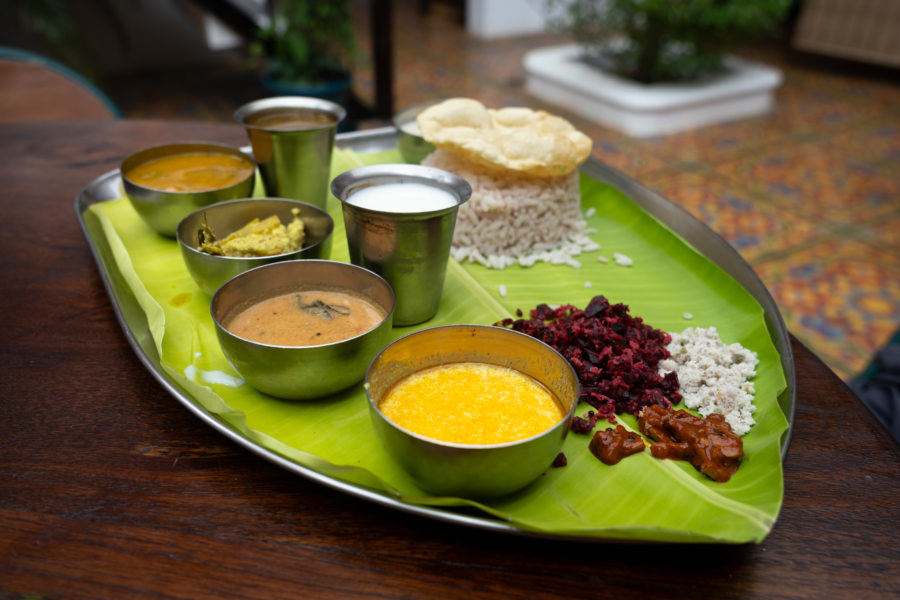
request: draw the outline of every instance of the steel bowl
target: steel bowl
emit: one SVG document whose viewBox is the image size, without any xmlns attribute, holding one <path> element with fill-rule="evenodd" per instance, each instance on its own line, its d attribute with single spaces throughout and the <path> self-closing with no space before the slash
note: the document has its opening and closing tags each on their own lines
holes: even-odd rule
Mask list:
<svg viewBox="0 0 900 600">
<path fill-rule="evenodd" d="M 271 396 L 293 400 L 306 400 L 326 396 L 347 388 L 361 381 L 371 360 L 391 337 L 394 302 L 393 290 L 381 277 L 363 268 L 336 261 L 310 259 L 277 262 L 261 266 L 238 275 L 224 284 L 211 298 L 211 312 L 218 340 L 225 356 L 245 381 L 252 387 Z M 312 346 L 276 346 L 252 341 L 233 334 L 226 328 L 232 318 L 244 308 L 274 296 L 313 288 L 328 288 L 355 292 L 377 303 L 385 312 L 386 318 L 373 329 L 354 337 L 332 343 Z"/>
<path fill-rule="evenodd" d="M 185 264 L 192 277 L 203 291 L 212 296 L 221 285 L 236 275 L 262 265 L 285 260 L 300 259 L 329 259 L 331 250 L 334 222 L 330 215 L 321 208 L 301 201 L 278 198 L 250 198 L 222 202 L 199 209 L 183 219 L 175 230 Z M 199 250 L 199 233 L 204 223 L 219 240 L 242 227 L 255 218 L 262 220 L 275 214 L 285 225 L 294 219 L 292 211 L 296 207 L 300 212 L 299 216 L 304 223 L 305 239 L 300 250 L 270 256 L 250 257 L 232 257 L 210 254 Z"/>
<path fill-rule="evenodd" d="M 406 335 L 384 348 L 373 360 L 366 373 L 366 389 L 373 427 L 389 455 L 409 473 L 423 489 L 432 494 L 476 498 L 496 497 L 514 492 L 533 482 L 550 466 L 560 451 L 578 401 L 580 387 L 577 375 L 567 360 L 554 349 L 533 337 L 505 328 L 477 325 L 449 325 L 425 329 Z M 480 362 L 512 368 L 532 377 L 553 392 L 565 410 L 565 417 L 549 429 L 532 437 L 507 443 L 480 445 L 460 444 L 434 440 L 398 426 L 381 412 L 379 405 L 386 392 L 404 377 L 421 370 L 440 365 L 459 362 Z"/>
<path fill-rule="evenodd" d="M 158 146 L 142 150 L 127 157 L 122 163 L 120 168 L 125 194 L 137 212 L 146 223 L 160 234 L 170 237 L 174 236 L 177 225 L 187 215 L 200 208 L 217 202 L 250 196 L 255 182 L 255 163 L 253 158 L 237 149 L 224 145 L 199 142 L 187 142 Z M 169 192 L 143 186 L 129 179 L 129 172 L 137 166 L 148 161 L 168 156 L 195 152 L 206 153 L 221 153 L 238 157 L 254 167 L 248 176 L 239 182 L 229 186 L 192 192 Z"/>
<path fill-rule="evenodd" d="M 433 100 L 408 107 L 396 113 L 392 118 L 392 122 L 397 131 L 397 146 L 405 162 L 419 164 L 427 156 L 435 150 L 435 146 L 425 140 L 419 131 L 416 119 L 419 113 L 431 106 L 440 102 L 442 100 Z"/>
</svg>

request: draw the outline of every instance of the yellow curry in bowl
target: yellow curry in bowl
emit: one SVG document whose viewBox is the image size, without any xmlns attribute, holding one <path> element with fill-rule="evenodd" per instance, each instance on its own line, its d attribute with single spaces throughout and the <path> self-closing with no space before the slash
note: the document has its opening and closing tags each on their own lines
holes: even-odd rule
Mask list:
<svg viewBox="0 0 900 600">
<path fill-rule="evenodd" d="M 168 192 L 195 192 L 225 188 L 236 184 L 248 178 L 254 170 L 254 166 L 250 161 L 231 154 L 211 152 L 186 152 L 151 159 L 136 165 L 127 171 L 124 175 L 135 184 L 151 189 Z"/>
<path fill-rule="evenodd" d="M 499 444 L 525 439 L 546 431 L 564 419 L 566 414 L 559 401 L 549 389 L 530 376 L 510 368 L 489 363 L 465 362 L 437 366 L 418 371 L 398 381 L 384 396 L 379 404 L 381 412 L 397 425 L 420 435 L 443 442 L 478 445 Z"/>
</svg>

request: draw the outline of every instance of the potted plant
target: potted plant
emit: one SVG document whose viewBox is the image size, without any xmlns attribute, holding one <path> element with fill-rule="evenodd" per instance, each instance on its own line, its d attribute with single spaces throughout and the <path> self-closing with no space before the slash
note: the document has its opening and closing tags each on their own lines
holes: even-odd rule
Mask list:
<svg viewBox="0 0 900 600">
<path fill-rule="evenodd" d="M 791 0 L 655 0 L 548 0 L 554 17 L 551 21 L 556 27 L 570 32 L 582 49 L 584 61 L 634 81 L 647 84 L 660 82 L 697 80 L 721 70 L 724 56 L 739 44 L 776 30 L 786 16 Z"/>
<path fill-rule="evenodd" d="M 549 25 L 570 33 L 576 43 L 529 51 L 524 58 L 527 91 L 545 101 L 562 106 L 579 115 L 634 137 L 653 137 L 770 112 L 774 103 L 774 91 L 783 79 L 778 69 L 728 54 L 742 42 L 774 30 L 783 22 L 792 0 L 576 0 L 547 0 Z"/>
<path fill-rule="evenodd" d="M 303 95 L 329 99 L 346 107 L 350 99 L 350 62 L 356 50 L 354 31 L 348 5 L 345 0 L 272 0 L 270 7 L 270 23 L 259 30 L 257 38 L 250 46 L 251 55 L 263 69 L 263 80 L 268 90 L 277 95 Z"/>
</svg>

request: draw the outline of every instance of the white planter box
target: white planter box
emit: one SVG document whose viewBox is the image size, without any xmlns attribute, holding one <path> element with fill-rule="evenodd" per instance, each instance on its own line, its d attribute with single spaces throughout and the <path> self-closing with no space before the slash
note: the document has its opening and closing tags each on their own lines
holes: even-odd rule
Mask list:
<svg viewBox="0 0 900 600">
<path fill-rule="evenodd" d="M 578 115 L 634 137 L 652 137 L 704 126 L 769 113 L 774 105 L 774 90 L 782 81 L 782 74 L 778 69 L 734 57 L 725 58 L 726 72 L 699 83 L 640 84 L 592 68 L 582 62 L 576 44 L 533 50 L 525 55 L 526 90 L 537 98 L 562 107 Z"/>
</svg>

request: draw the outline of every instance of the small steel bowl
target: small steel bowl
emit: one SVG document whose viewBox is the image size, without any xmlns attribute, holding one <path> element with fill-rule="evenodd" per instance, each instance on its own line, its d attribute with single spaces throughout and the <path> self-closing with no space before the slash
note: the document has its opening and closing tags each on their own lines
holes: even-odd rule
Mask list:
<svg viewBox="0 0 900 600">
<path fill-rule="evenodd" d="M 233 277 L 252 268 L 279 261 L 297 259 L 329 259 L 331 250 L 334 222 L 330 215 L 321 208 L 301 201 L 278 198 L 247 198 L 218 203 L 200 209 L 185 217 L 176 228 L 176 234 L 185 264 L 192 277 L 203 291 L 212 296 L 220 286 Z M 244 226 L 255 218 L 262 220 L 276 214 L 284 225 L 291 222 L 294 208 L 301 210 L 299 216 L 304 223 L 305 238 L 301 250 L 271 256 L 249 257 L 233 257 L 209 254 L 198 249 L 200 229 L 205 223 L 217 238 L 221 239 Z"/>
<path fill-rule="evenodd" d="M 436 148 L 432 144 L 424 140 L 419 130 L 416 119 L 419 113 L 441 100 L 435 100 L 418 104 L 405 108 L 394 115 L 392 122 L 397 131 L 397 146 L 405 162 L 418 164 Z"/>
<path fill-rule="evenodd" d="M 347 388 L 361 381 L 372 358 L 387 342 L 391 335 L 394 300 L 393 290 L 381 277 L 363 268 L 341 262 L 311 259 L 276 262 L 247 271 L 226 282 L 211 298 L 211 312 L 218 340 L 227 359 L 250 386 L 264 393 L 283 399 L 304 400 L 326 396 Z M 311 288 L 327 288 L 355 292 L 377 303 L 385 312 L 386 318 L 373 329 L 354 337 L 332 343 L 313 346 L 278 346 L 251 341 L 231 333 L 226 327 L 237 313 L 253 304 L 275 296 Z"/>
<path fill-rule="evenodd" d="M 580 387 L 577 375 L 567 360 L 554 349 L 533 337 L 505 328 L 477 325 L 450 325 L 425 329 L 406 335 L 386 347 L 374 358 L 366 374 L 366 387 L 371 418 L 376 432 L 390 456 L 415 478 L 420 487 L 432 494 L 476 498 L 497 497 L 517 491 L 535 480 L 550 466 L 560 451 L 578 401 Z M 395 424 L 381 412 L 379 405 L 385 394 L 401 379 L 418 371 L 440 365 L 461 362 L 480 362 L 512 368 L 532 377 L 554 393 L 566 412 L 565 417 L 547 431 L 525 439 L 506 443 L 481 445 L 460 444 L 434 440 L 408 430 Z"/>
<path fill-rule="evenodd" d="M 145 149 L 129 156 L 122 162 L 120 169 L 125 193 L 132 205 L 144 221 L 157 232 L 168 237 L 173 237 L 178 223 L 186 216 L 197 209 L 217 202 L 250 196 L 255 182 L 255 162 L 253 158 L 235 148 L 218 144 L 198 142 L 188 142 L 164 145 Z M 231 155 L 247 161 L 248 165 L 254 167 L 244 179 L 230 186 L 191 192 L 171 192 L 150 188 L 136 183 L 129 179 L 129 172 L 137 166 L 151 160 L 184 153 L 219 153 Z"/>
</svg>

